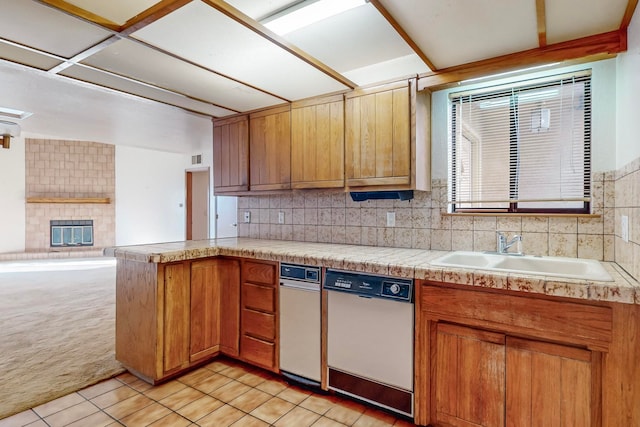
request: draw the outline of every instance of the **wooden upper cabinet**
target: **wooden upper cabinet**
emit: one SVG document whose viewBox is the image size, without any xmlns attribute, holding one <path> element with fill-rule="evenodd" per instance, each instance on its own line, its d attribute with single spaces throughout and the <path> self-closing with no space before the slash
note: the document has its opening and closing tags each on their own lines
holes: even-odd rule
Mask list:
<svg viewBox="0 0 640 427">
<path fill-rule="evenodd" d="M 291 186 L 298 189 L 313 188 L 327 188 L 344 187 L 344 100 L 342 94 L 329 97 L 319 98 L 293 103 L 291 113 Z"/>
<path fill-rule="evenodd" d="M 346 95 L 345 106 L 345 150 L 346 186 L 351 187 L 374 187 L 380 189 L 407 189 L 430 190 L 430 96 L 428 92 L 416 93 L 416 79 L 411 79 L 406 81 L 351 92 Z"/>
<path fill-rule="evenodd" d="M 214 193 L 219 194 L 245 191 L 249 190 L 249 143 L 248 116 L 244 115 L 218 120 L 214 120 L 213 137 L 214 175 Z"/>
<path fill-rule="evenodd" d="M 249 119 L 250 135 L 250 191 L 282 190 L 291 188 L 291 110 L 289 105 L 256 112 L 251 114 Z"/>
</svg>

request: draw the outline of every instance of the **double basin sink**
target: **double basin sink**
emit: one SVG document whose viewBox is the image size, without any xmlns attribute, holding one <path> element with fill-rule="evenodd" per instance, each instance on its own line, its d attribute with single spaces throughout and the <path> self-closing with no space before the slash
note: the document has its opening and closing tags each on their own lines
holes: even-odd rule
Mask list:
<svg viewBox="0 0 640 427">
<path fill-rule="evenodd" d="M 601 263 L 595 260 L 559 257 L 548 257 L 525 255 L 514 255 L 485 252 L 454 251 L 430 262 L 435 266 L 451 267 L 531 274 L 597 281 L 613 281 L 613 279 L 604 268 Z"/>
</svg>

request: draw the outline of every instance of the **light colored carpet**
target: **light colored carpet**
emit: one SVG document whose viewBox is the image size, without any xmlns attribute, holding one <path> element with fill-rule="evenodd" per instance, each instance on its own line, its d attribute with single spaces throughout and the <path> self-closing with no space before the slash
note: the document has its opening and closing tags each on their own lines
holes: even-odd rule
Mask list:
<svg viewBox="0 0 640 427">
<path fill-rule="evenodd" d="M 0 419 L 51 400 L 113 376 L 123 371 L 122 367 L 115 359 L 115 262 L 108 258 L 0 262 Z M 32 270 L 42 268 L 41 272 Z"/>
</svg>

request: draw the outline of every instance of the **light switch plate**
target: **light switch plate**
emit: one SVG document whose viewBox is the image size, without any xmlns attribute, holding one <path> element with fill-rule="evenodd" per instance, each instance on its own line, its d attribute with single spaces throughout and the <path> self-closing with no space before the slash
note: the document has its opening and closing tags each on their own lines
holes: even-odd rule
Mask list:
<svg viewBox="0 0 640 427">
<path fill-rule="evenodd" d="M 285 222 L 285 216 L 284 212 L 279 212 L 278 215 L 278 224 L 284 224 Z"/>
<path fill-rule="evenodd" d="M 245 211 L 244 214 L 244 222 L 246 223 L 250 223 L 250 213 L 249 211 Z"/>
<path fill-rule="evenodd" d="M 390 227 L 395 227 L 395 212 L 387 212 L 387 226 Z"/>
<path fill-rule="evenodd" d="M 625 243 L 629 241 L 629 229 L 628 216 L 626 215 L 622 215 L 621 218 L 621 235 L 622 239 Z"/>
</svg>

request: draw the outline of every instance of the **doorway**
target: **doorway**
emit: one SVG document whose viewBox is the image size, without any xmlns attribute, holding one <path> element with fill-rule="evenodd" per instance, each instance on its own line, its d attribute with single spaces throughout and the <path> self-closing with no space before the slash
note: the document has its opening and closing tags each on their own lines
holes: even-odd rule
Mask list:
<svg viewBox="0 0 640 427">
<path fill-rule="evenodd" d="M 237 218 L 237 197 L 231 196 L 216 196 L 216 238 L 237 237 L 238 233 Z"/>
<path fill-rule="evenodd" d="M 198 171 L 186 171 L 186 240 L 194 240 L 209 239 L 209 183 L 210 179 L 208 167 L 206 170 Z"/>
</svg>

